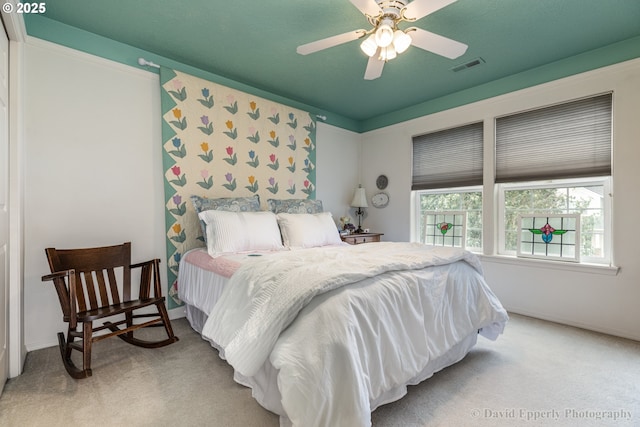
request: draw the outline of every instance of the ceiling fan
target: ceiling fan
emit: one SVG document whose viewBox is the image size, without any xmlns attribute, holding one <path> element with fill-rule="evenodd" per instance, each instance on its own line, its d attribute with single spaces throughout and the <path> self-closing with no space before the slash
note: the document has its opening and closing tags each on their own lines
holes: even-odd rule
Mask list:
<svg viewBox="0 0 640 427">
<path fill-rule="evenodd" d="M 385 62 L 394 58 L 412 45 L 448 58 L 455 59 L 465 53 L 468 46 L 462 43 L 416 27 L 410 27 L 403 30 L 397 26 L 401 21 L 414 22 L 456 1 L 456 0 L 348 0 L 364 14 L 373 28 L 369 30 L 359 29 L 298 46 L 297 53 L 305 55 L 352 41 L 367 36 L 360 46 L 362 50 L 369 58 L 364 77 L 367 80 L 373 80 L 381 76 Z"/>
</svg>

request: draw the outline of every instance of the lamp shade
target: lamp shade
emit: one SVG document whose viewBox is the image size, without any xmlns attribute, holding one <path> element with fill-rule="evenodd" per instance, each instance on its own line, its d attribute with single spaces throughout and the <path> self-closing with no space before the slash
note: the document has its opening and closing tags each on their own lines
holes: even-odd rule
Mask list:
<svg viewBox="0 0 640 427">
<path fill-rule="evenodd" d="M 397 53 L 400 54 L 404 52 L 411 45 L 412 41 L 411 37 L 399 29 L 394 32 L 393 45 Z"/>
<path fill-rule="evenodd" d="M 364 188 L 360 187 L 356 188 L 353 199 L 351 203 L 352 208 L 353 207 L 368 207 L 366 193 Z"/>
<path fill-rule="evenodd" d="M 397 56 L 397 54 L 392 44 L 388 46 L 383 48 L 381 48 L 379 59 L 383 61 L 387 61 L 393 59 Z"/>
<path fill-rule="evenodd" d="M 376 44 L 380 47 L 387 47 L 392 43 L 394 35 L 394 31 L 392 27 L 392 21 L 387 20 L 383 20 L 381 24 L 378 27 L 375 32 L 375 38 Z"/>
<path fill-rule="evenodd" d="M 378 47 L 375 41 L 375 36 L 372 34 L 366 39 L 362 42 L 360 46 L 362 51 L 369 57 L 373 56 L 376 52 L 378 48 Z"/>
</svg>

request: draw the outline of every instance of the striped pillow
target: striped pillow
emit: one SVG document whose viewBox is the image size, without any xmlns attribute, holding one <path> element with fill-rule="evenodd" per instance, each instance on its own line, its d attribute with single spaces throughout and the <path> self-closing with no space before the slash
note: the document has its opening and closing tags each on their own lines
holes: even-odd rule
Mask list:
<svg viewBox="0 0 640 427">
<path fill-rule="evenodd" d="M 284 249 L 275 213 L 266 211 L 256 212 L 233 212 L 213 210 L 209 210 L 199 213 L 199 218 L 206 224 L 207 242 L 207 252 L 213 257 L 225 253 Z"/>
</svg>

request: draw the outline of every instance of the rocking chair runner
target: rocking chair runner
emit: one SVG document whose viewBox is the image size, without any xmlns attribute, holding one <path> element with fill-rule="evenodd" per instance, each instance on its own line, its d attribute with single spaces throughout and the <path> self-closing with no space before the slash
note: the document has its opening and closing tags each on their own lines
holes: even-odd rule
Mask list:
<svg viewBox="0 0 640 427">
<path fill-rule="evenodd" d="M 155 348 L 168 345 L 179 340 L 174 336 L 165 305 L 165 299 L 162 295 L 159 274 L 159 259 L 131 265 L 131 242 L 120 245 L 96 248 L 62 250 L 51 248 L 45 249 L 52 274 L 41 277 L 43 281 L 53 281 L 60 301 L 64 321 L 68 323 L 68 330 L 66 340 L 62 332 L 58 333 L 59 346 L 65 368 L 72 377 L 78 379 L 85 378 L 92 375 L 91 366 L 92 343 L 114 336 L 118 337 L 131 344 L 148 348 Z M 133 331 L 148 326 L 164 326 L 168 338 L 160 341 L 148 341 L 135 338 Z M 131 276 L 131 269 L 141 269 L 140 284 L 136 299 L 132 299 Z M 70 357 L 73 349 L 82 352 L 83 369 L 78 369 Z M 117 315 L 124 315 L 124 319 L 113 321 L 105 321 L 102 326 L 93 327 L 93 321 Z M 132 314 L 137 310 L 153 306 L 157 309 L 152 314 L 148 308 L 141 314 Z M 120 276 L 122 280 L 122 298 L 120 294 L 116 276 Z M 142 323 L 134 324 L 134 319 L 154 317 Z M 100 335 L 93 334 L 106 329 L 112 332 Z M 82 341 L 75 342 L 76 337 Z"/>
</svg>

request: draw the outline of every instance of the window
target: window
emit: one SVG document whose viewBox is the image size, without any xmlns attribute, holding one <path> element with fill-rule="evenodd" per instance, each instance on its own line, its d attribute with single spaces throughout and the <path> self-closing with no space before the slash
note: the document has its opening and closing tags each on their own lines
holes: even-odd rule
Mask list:
<svg viewBox="0 0 640 427">
<path fill-rule="evenodd" d="M 413 156 L 412 187 L 415 203 L 415 219 L 414 240 L 427 244 L 455 246 L 480 251 L 482 247 L 482 194 L 483 166 L 483 123 L 475 123 L 459 127 L 413 137 Z"/>
<path fill-rule="evenodd" d="M 500 219 L 500 239 L 499 252 L 503 254 L 516 254 L 518 242 L 522 243 L 522 231 L 518 225 L 518 217 L 524 215 L 535 215 L 580 214 L 576 234 L 579 238 L 579 250 L 574 259 L 589 262 L 607 263 L 610 259 L 608 239 L 610 235 L 608 199 L 611 169 L 612 112 L 612 94 L 605 94 L 496 119 L 496 180 L 498 184 Z M 558 259 L 556 252 L 551 252 L 547 259 Z"/>
<path fill-rule="evenodd" d="M 535 215 L 580 214 L 580 249 L 579 258 L 581 262 L 598 263 L 610 263 L 609 244 L 610 228 L 609 222 L 610 214 L 610 201 L 609 195 L 610 177 L 590 179 L 549 181 L 545 183 L 535 182 L 511 184 L 503 184 L 499 186 L 500 225 L 501 237 L 499 253 L 509 255 L 515 255 L 521 235 L 518 226 L 518 217 L 524 215 Z"/>
<path fill-rule="evenodd" d="M 416 221 L 416 229 L 414 230 L 415 240 L 423 243 L 435 245 L 462 246 L 460 240 L 452 238 L 448 239 L 447 233 L 440 236 L 432 229 L 443 223 L 451 224 L 452 236 L 455 230 L 454 226 L 459 225 L 460 213 L 464 213 L 466 218 L 464 247 L 468 250 L 482 252 L 482 187 L 470 187 L 472 188 L 415 191 Z"/>
</svg>

